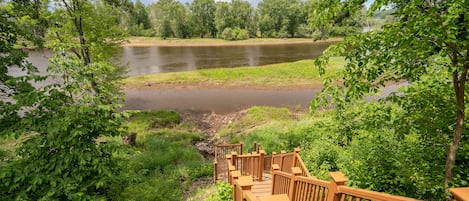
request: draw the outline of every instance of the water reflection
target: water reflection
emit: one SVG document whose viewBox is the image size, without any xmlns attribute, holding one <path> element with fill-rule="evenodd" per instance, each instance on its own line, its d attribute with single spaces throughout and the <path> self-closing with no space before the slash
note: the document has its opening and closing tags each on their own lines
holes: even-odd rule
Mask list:
<svg viewBox="0 0 469 201">
<path fill-rule="evenodd" d="M 192 71 L 197 69 L 219 67 L 227 67 L 254 66 L 295 61 L 305 59 L 313 59 L 320 55 L 330 44 L 287 44 L 285 45 L 260 45 L 238 46 L 224 46 L 216 47 L 212 46 L 200 47 L 124 47 L 119 51 L 116 57 L 117 61 L 129 66 L 127 75 L 131 76 L 170 72 Z M 28 60 L 40 69 L 41 72 L 45 72 L 51 52 L 45 50 L 40 51 L 33 51 L 29 52 Z M 13 74 L 21 72 L 9 72 Z"/>
<path fill-rule="evenodd" d="M 190 71 L 203 68 L 224 67 L 254 66 L 295 61 L 305 59 L 313 59 L 320 55 L 330 44 L 286 44 L 284 45 L 258 45 L 246 46 L 194 47 L 124 47 L 120 55 L 123 63 L 129 63 L 129 76 L 142 75 L 156 73 L 173 72 Z"/>
</svg>

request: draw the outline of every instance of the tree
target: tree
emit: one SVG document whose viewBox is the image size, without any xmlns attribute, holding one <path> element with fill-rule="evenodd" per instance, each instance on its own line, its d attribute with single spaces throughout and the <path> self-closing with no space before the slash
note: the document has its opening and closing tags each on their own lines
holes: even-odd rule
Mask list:
<svg viewBox="0 0 469 201">
<path fill-rule="evenodd" d="M 215 19 L 215 25 L 220 37 L 226 28 L 230 28 L 231 30 L 236 29 L 251 30 L 253 27 L 253 9 L 249 2 L 245 1 L 238 0 L 234 0 L 230 2 L 219 2 L 216 4 Z M 255 33 L 253 30 L 253 36 Z"/>
<path fill-rule="evenodd" d="M 232 0 L 231 5 L 230 12 L 233 17 L 233 25 L 234 27 L 238 27 L 242 29 L 248 30 L 251 25 L 252 21 L 253 9 L 251 5 L 248 1 L 238 0 Z"/>
<path fill-rule="evenodd" d="M 192 28 L 190 24 L 190 18 L 187 11 L 187 8 L 178 1 L 170 0 L 161 0 L 150 6 L 150 12 L 153 28 L 158 31 L 158 35 L 163 38 L 169 37 L 173 37 L 186 38 L 190 37 L 192 33 Z"/>
<path fill-rule="evenodd" d="M 345 100 L 349 102 L 370 92 L 375 92 L 388 81 L 399 81 L 406 80 L 410 83 L 420 79 L 424 74 L 434 71 L 446 71 L 451 73 L 451 81 L 453 85 L 455 112 L 454 134 L 447 150 L 447 155 L 445 165 L 444 188 L 448 188 L 453 177 L 453 170 L 457 151 L 465 129 L 465 88 L 469 66 L 469 38 L 467 37 L 469 20 L 467 4 L 461 1 L 375 1 L 371 7 L 371 13 L 383 7 L 390 7 L 395 9 L 396 22 L 386 25 L 383 30 L 364 33 L 346 38 L 344 42 L 328 49 L 322 58 L 315 61 L 323 74 L 324 65 L 331 55 L 344 55 L 348 62 L 341 77 L 345 91 L 343 91 L 332 84 L 332 80 L 327 80 L 324 92 L 329 92 L 339 103 Z M 315 12 L 321 22 L 326 23 L 335 18 L 341 18 L 349 16 L 359 11 L 364 1 L 348 1 L 344 4 L 340 1 L 322 2 Z M 316 103 L 326 101 L 326 96 L 321 96 Z M 340 16 L 335 16 L 330 12 L 336 12 L 341 9 Z M 344 100 L 339 97 L 345 95 Z"/>
<path fill-rule="evenodd" d="M 256 17 L 259 28 L 261 35 L 265 34 L 269 37 L 285 37 L 289 36 L 294 37 L 296 33 L 301 22 L 305 22 L 303 14 L 301 11 L 301 7 L 300 1 L 296 0 L 264 0 L 259 3 L 256 12 Z"/>
<path fill-rule="evenodd" d="M 90 3 L 84 0 L 62 0 L 56 5 L 52 18 L 56 26 L 49 28 L 46 46 L 54 52 L 48 72 L 59 81 L 42 87 L 32 87 L 27 81 L 40 77 L 30 73 L 34 67 L 22 61 L 26 54 L 12 48 L 20 31 L 13 25 L 16 19 L 8 15 L 1 15 L 0 26 L 6 25 L 0 41 L 5 41 L 5 54 L 0 54 L 10 60 L 1 64 L 2 69 L 18 67 L 29 70 L 25 76 L 16 77 L 8 76 L 8 71 L 1 71 L 2 80 L 5 84 L 8 99 L 0 101 L 0 135 L 16 135 L 23 138 L 18 151 L 18 158 L 6 162 L 0 173 L 0 195 L 7 200 L 92 200 L 105 199 L 107 190 L 116 170 L 115 162 L 112 156 L 114 146 L 103 141 L 106 137 L 122 135 L 123 114 L 117 111 L 118 103 L 122 97 L 116 82 L 119 77 L 117 73 L 121 68 L 109 61 L 113 49 L 121 37 L 120 30 L 117 26 L 117 13 L 105 3 L 99 2 Z"/>
<path fill-rule="evenodd" d="M 215 19 L 215 25 L 218 32 L 220 35 L 226 28 L 230 27 L 231 29 L 233 26 L 233 17 L 230 12 L 230 3 L 221 1 L 222 2 L 217 2 L 216 6 Z"/>
<path fill-rule="evenodd" d="M 133 15 L 136 24 L 139 25 L 141 24 L 143 27 L 143 29 L 147 29 L 151 28 L 150 20 L 144 4 L 139 0 L 138 0 L 135 2 Z"/>
<path fill-rule="evenodd" d="M 332 6 L 336 7 L 328 7 L 329 3 L 317 0 L 312 0 L 308 2 L 308 3 L 312 10 L 308 20 L 311 27 L 321 34 L 313 39 L 325 39 L 329 37 L 344 37 L 350 35 L 361 33 L 366 22 L 365 9 L 363 5 L 356 7 L 356 12 L 347 12 L 349 4 L 347 1 L 343 2 L 339 2 L 335 1 Z M 329 14 L 327 20 L 321 17 L 321 12 L 325 12 L 319 9 L 326 9 L 326 6 Z"/>
<path fill-rule="evenodd" d="M 196 27 L 195 28 L 196 33 L 202 38 L 208 34 L 209 32 L 212 36 L 216 36 L 216 31 L 214 22 L 215 16 L 215 10 L 216 8 L 214 0 L 194 0 L 191 5 L 190 9 L 192 13 L 193 19 L 195 22 Z"/>
</svg>

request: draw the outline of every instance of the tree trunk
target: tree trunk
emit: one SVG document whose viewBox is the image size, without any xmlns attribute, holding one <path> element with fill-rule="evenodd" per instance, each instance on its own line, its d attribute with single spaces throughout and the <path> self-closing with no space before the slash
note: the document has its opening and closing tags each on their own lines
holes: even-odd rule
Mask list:
<svg viewBox="0 0 469 201">
<path fill-rule="evenodd" d="M 457 111 L 457 115 L 455 133 L 452 141 L 447 153 L 447 157 L 445 166 L 445 170 L 444 185 L 447 191 L 449 187 L 449 184 L 453 177 L 453 169 L 455 164 L 456 154 L 459 147 L 459 144 L 465 129 L 464 125 L 465 111 L 465 98 L 464 94 L 466 78 L 467 74 L 467 67 L 462 74 L 458 73 L 457 71 L 453 72 L 453 84 L 456 95 Z"/>
</svg>

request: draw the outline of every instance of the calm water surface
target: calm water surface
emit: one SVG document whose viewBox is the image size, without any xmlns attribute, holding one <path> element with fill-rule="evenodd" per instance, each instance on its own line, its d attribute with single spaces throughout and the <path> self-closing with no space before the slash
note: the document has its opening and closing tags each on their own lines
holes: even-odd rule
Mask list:
<svg viewBox="0 0 469 201">
<path fill-rule="evenodd" d="M 230 46 L 184 47 L 123 47 L 118 53 L 117 58 L 123 64 L 127 64 L 129 68 L 127 75 L 130 76 L 144 75 L 158 73 L 173 72 L 192 71 L 198 69 L 220 67 L 254 66 L 278 63 L 296 61 L 306 59 L 313 59 L 319 56 L 332 43 L 321 43 L 317 44 L 300 44 L 268 45 Z M 43 51 L 30 51 L 28 60 L 38 67 L 43 73 L 48 65 L 48 59 L 52 53 L 44 49 Z"/>
<path fill-rule="evenodd" d="M 320 55 L 331 43 L 323 43 L 321 44 L 296 44 L 274 45 L 254 45 L 246 46 L 194 47 L 123 47 L 122 52 L 120 53 L 123 63 L 128 63 L 130 68 L 128 76 L 142 75 L 156 73 L 172 72 L 191 71 L 204 68 L 223 67 L 256 66 L 277 63 L 296 61 L 306 59 L 313 59 Z"/>
<path fill-rule="evenodd" d="M 224 67 L 254 66 L 294 61 L 306 59 L 313 59 L 320 55 L 330 44 L 304 44 L 270 45 L 233 46 L 209 47 L 123 47 L 120 51 L 117 58 L 129 66 L 128 76 L 144 75 L 156 73 L 190 71 L 203 68 Z M 126 98 L 124 109 L 137 109 L 146 110 L 165 109 L 188 110 L 201 110 L 219 113 L 226 113 L 236 111 L 258 105 L 288 107 L 292 106 L 303 109 L 307 109 L 310 101 L 319 90 L 267 90 L 233 89 L 159 89 L 157 90 L 125 90 Z M 51 52 L 47 51 L 34 51 L 29 53 L 29 60 L 39 68 L 41 72 L 45 72 Z M 22 72 L 9 72 L 18 75 Z M 59 80 L 50 80 L 55 83 Z"/>
</svg>

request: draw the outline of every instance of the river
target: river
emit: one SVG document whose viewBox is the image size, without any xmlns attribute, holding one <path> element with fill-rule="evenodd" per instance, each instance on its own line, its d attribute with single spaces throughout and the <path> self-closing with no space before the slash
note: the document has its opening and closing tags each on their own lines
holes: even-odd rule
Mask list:
<svg viewBox="0 0 469 201">
<path fill-rule="evenodd" d="M 191 71 L 204 68 L 225 67 L 254 66 L 295 61 L 306 59 L 313 59 L 319 56 L 332 43 L 319 43 L 315 44 L 296 44 L 262 45 L 230 46 L 180 47 L 124 47 L 119 54 L 123 64 L 129 63 L 129 70 L 128 75 L 132 76 L 156 73 L 174 72 Z"/>
<path fill-rule="evenodd" d="M 127 64 L 129 68 L 127 75 L 132 76 L 157 73 L 190 71 L 203 68 L 224 67 L 253 66 L 294 61 L 305 59 L 313 59 L 320 55 L 331 43 L 320 43 L 316 44 L 295 44 L 271 45 L 225 46 L 193 47 L 123 47 L 117 54 L 122 63 Z M 132 90 L 125 90 L 126 98 L 124 109 L 154 110 L 159 109 L 194 110 L 221 113 L 233 112 L 253 106 L 263 106 L 292 107 L 307 110 L 310 101 L 319 90 L 315 89 L 269 90 L 247 89 L 146 89 Z M 32 51 L 28 59 L 42 71 L 46 69 L 51 52 L 46 51 Z M 11 72 L 15 75 L 20 72 Z"/>
<path fill-rule="evenodd" d="M 227 46 L 200 46 L 192 47 L 188 46 L 178 47 L 161 47 L 157 46 L 151 47 L 122 47 L 117 53 L 117 60 L 124 65 L 128 65 L 128 71 L 127 76 L 131 76 L 144 75 L 158 73 L 191 71 L 204 68 L 227 67 L 253 66 L 296 61 L 306 59 L 313 59 L 319 56 L 332 43 L 318 43 L 316 44 L 307 43 L 303 44 L 287 44 L 265 45 Z M 44 49 L 43 51 L 30 51 L 28 60 L 38 67 L 43 73 L 48 65 L 48 59 L 52 53 Z"/>
</svg>

